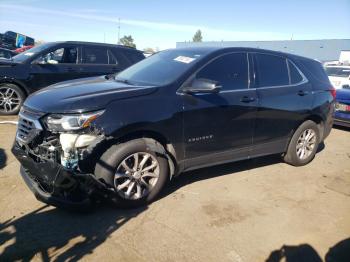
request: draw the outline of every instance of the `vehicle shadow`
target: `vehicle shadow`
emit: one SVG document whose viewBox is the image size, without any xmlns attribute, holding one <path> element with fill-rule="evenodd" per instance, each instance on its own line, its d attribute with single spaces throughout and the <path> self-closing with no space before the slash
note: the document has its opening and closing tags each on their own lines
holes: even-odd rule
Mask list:
<svg viewBox="0 0 350 262">
<path fill-rule="evenodd" d="M 325 143 L 322 141 L 319 145 L 317 149 L 316 154 L 319 153 L 325 149 Z"/>
<path fill-rule="evenodd" d="M 269 256 L 265 261 L 266 262 L 322 262 L 323 260 L 315 249 L 311 245 L 307 244 L 302 244 L 297 246 L 291 246 L 283 245 L 280 249 L 272 251 Z M 329 250 L 326 254 L 324 261 L 327 262 L 350 262 L 350 238 L 341 241 L 329 249 Z"/>
<path fill-rule="evenodd" d="M 160 197 L 161 198 L 165 197 L 170 194 L 176 191 L 180 188 L 186 185 L 196 182 L 217 177 L 228 175 L 233 175 L 236 173 L 261 167 L 279 163 L 282 161 L 280 155 L 273 155 L 252 159 L 229 163 L 200 169 L 183 173 L 171 181 L 167 187 L 163 191 Z"/>
<path fill-rule="evenodd" d="M 6 166 L 7 156 L 4 149 L 0 148 L 0 169 L 4 168 Z"/>
<path fill-rule="evenodd" d="M 349 132 L 350 131 L 350 127 L 342 126 L 338 125 L 334 125 L 333 128 L 336 129 Z"/>
<path fill-rule="evenodd" d="M 186 185 L 199 181 L 213 178 L 226 175 L 232 175 L 239 172 L 254 169 L 261 167 L 275 164 L 283 162 L 283 159 L 280 154 L 271 155 L 255 158 L 249 160 L 245 160 L 224 164 L 203 168 L 196 170 L 182 173 L 177 177 L 171 181 L 167 187 L 163 190 L 161 196 L 158 198 L 160 199 L 176 191 L 180 188 Z M 324 142 L 320 142 L 316 155 L 317 154 L 324 150 L 326 146 Z"/>
<path fill-rule="evenodd" d="M 146 207 L 130 210 L 118 210 L 114 208 L 106 206 L 99 207 L 98 212 L 78 213 L 67 212 L 56 208 L 48 208 L 48 206 L 44 206 L 36 210 L 21 217 L 0 223 L 0 245 L 4 249 L 0 256 L 0 261 L 30 261 L 36 256 L 41 256 L 41 261 L 54 261 L 51 254 L 56 254 L 55 261 L 77 261 L 83 258 L 87 254 L 92 253 L 94 249 L 106 241 L 108 237 L 131 219 L 147 209 Z M 62 254 L 56 251 L 61 248 L 65 248 Z"/>
</svg>

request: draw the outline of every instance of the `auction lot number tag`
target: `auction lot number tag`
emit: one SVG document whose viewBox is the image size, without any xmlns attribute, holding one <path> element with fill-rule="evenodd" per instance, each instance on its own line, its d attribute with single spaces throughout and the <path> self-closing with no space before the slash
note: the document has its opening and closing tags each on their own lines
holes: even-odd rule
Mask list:
<svg viewBox="0 0 350 262">
<path fill-rule="evenodd" d="M 195 60 L 195 58 L 188 57 L 184 56 L 179 56 L 177 57 L 173 60 L 180 62 L 188 64 Z"/>
</svg>

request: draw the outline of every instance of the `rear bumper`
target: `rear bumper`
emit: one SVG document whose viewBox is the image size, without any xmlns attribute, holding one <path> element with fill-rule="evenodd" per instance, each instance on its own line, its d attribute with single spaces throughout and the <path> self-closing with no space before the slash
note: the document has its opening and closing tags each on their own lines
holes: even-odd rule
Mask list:
<svg viewBox="0 0 350 262">
<path fill-rule="evenodd" d="M 339 125 L 343 126 L 350 127 L 350 113 L 346 113 L 338 112 L 336 111 L 334 115 L 334 123 L 335 125 Z"/>
<path fill-rule="evenodd" d="M 350 127 L 350 120 L 334 119 L 334 125 L 349 127 Z"/>
<path fill-rule="evenodd" d="M 53 206 L 77 210 L 87 208 L 92 204 L 91 197 L 96 189 L 103 189 L 102 185 L 103 184 L 94 179 L 93 175 L 87 174 L 76 173 L 65 169 L 60 165 L 52 161 L 48 161 L 39 159 L 34 160 L 34 158 L 26 153 L 26 151 L 21 148 L 15 143 L 12 148 L 12 152 L 21 164 L 20 173 L 26 184 L 38 200 Z"/>
</svg>

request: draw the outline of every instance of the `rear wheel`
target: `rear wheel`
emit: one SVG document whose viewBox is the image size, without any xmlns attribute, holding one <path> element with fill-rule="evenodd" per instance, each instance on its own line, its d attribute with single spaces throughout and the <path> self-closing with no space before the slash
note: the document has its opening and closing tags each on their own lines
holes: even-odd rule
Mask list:
<svg viewBox="0 0 350 262">
<path fill-rule="evenodd" d="M 106 184 L 115 191 L 114 199 L 112 199 L 118 206 L 125 207 L 137 207 L 152 202 L 158 195 L 169 179 L 169 168 L 166 156 L 152 150 L 147 144 L 144 139 L 136 139 L 128 142 L 115 145 L 108 149 L 102 156 L 98 162 L 95 169 L 95 176 Z"/>
<path fill-rule="evenodd" d="M 288 149 L 284 157 L 285 162 L 295 166 L 300 166 L 308 164 L 314 157 L 316 153 L 320 140 L 320 133 L 317 124 L 311 120 L 307 120 L 301 125 L 299 127 L 295 132 L 289 144 Z"/>
<path fill-rule="evenodd" d="M 0 115 L 10 115 L 17 114 L 19 111 L 25 99 L 25 94 L 22 89 L 17 86 L 18 85 L 7 83 L 3 84 L 0 84 Z"/>
</svg>

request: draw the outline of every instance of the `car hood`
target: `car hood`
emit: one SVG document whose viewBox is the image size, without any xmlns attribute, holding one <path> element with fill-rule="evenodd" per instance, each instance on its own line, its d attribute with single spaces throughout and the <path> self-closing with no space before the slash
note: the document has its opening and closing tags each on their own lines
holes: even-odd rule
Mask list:
<svg viewBox="0 0 350 262">
<path fill-rule="evenodd" d="M 341 102 L 348 104 L 350 104 L 350 89 L 338 89 L 336 92 L 336 101 Z"/>
<path fill-rule="evenodd" d="M 113 80 L 108 80 L 103 76 L 101 77 L 94 77 L 62 82 L 40 90 L 34 93 L 27 98 L 23 106 L 34 109 L 34 110 L 49 113 L 77 113 L 102 109 L 108 105 L 112 101 L 151 94 L 158 88 L 154 86 L 138 86 L 117 82 Z"/>
</svg>

